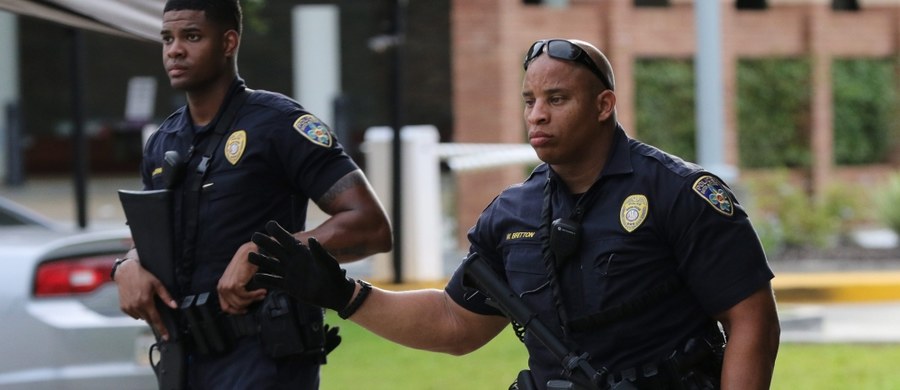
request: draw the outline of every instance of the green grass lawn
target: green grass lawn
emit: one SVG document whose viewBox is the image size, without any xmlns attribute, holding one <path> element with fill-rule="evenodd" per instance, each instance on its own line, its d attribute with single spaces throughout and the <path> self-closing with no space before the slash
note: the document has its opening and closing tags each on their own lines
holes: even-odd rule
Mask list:
<svg viewBox="0 0 900 390">
<path fill-rule="evenodd" d="M 509 328 L 483 348 L 469 355 L 459 357 L 410 349 L 386 341 L 368 332 L 350 321 L 342 321 L 329 312 L 328 324 L 340 326 L 343 339 L 342 345 L 328 356 L 328 364 L 322 368 L 322 390 L 347 390 L 356 389 L 379 390 L 458 390 L 505 390 L 519 371 L 527 366 L 527 356 L 524 348 Z M 782 390 L 809 389 L 857 389 L 876 390 L 900 389 L 900 344 L 791 344 L 781 345 L 772 388 Z"/>
<path fill-rule="evenodd" d="M 461 357 L 412 349 L 389 342 L 348 321 L 342 321 L 329 311 L 328 324 L 340 326 L 343 341 L 341 345 L 328 356 L 328 363 L 322 369 L 322 390 L 348 390 L 352 389 L 387 390 L 407 389 L 412 390 L 465 389 L 507 389 L 520 370 L 527 368 L 527 355 L 524 347 L 509 328 L 481 349 Z"/>
</svg>

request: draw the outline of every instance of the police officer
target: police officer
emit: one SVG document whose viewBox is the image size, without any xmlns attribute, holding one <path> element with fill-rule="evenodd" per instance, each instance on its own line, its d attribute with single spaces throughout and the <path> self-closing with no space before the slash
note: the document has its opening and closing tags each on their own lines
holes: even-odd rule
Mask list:
<svg viewBox="0 0 900 390">
<path fill-rule="evenodd" d="M 609 60 L 593 45 L 580 40 L 550 39 L 535 42 L 526 54 L 522 94 L 529 141 L 542 162 L 523 183 L 504 190 L 484 211 L 469 233 L 470 255 L 485 259 L 548 328 L 570 348 L 587 355 L 591 367 L 608 373 L 605 385 L 627 382 L 641 389 L 764 389 L 769 387 L 781 334 L 770 279 L 774 277 L 753 227 L 731 190 L 722 180 L 698 166 L 628 137 L 615 118 L 615 82 Z M 384 337 L 410 347 L 456 354 L 472 352 L 497 335 L 509 321 L 480 294 L 471 294 L 460 267 L 444 289 L 397 293 L 381 290 L 344 277 L 337 264 L 311 239 L 307 248 L 294 243 L 273 222 L 268 236 L 256 235 L 253 239 L 266 253 L 251 253 L 251 262 L 262 265 L 256 279 L 267 285 L 286 289 L 302 300 L 344 311 L 343 315 Z M 524 325 L 532 380 L 542 390 L 550 380 L 564 379 L 559 360 Z M 320 283 L 291 283 L 316 280 Z M 302 276 L 310 272 L 321 276 Z"/>
<path fill-rule="evenodd" d="M 145 190 L 171 188 L 175 193 L 175 232 L 180 256 L 176 270 L 180 291 L 167 291 L 154 276 L 142 268 L 136 250 L 132 249 L 116 267 L 113 276 L 118 286 L 121 309 L 133 318 L 144 319 L 165 338 L 169 337 L 152 302 L 157 295 L 173 309 L 178 307 L 177 299 L 194 294 L 213 293 L 225 317 L 244 318 L 247 331 L 257 329 L 258 310 L 276 293 L 247 286 L 257 267 L 249 263 L 247 254 L 258 249 L 248 238 L 272 219 L 292 229 L 298 239 L 315 236 L 342 261 L 356 260 L 391 248 L 390 226 L 383 209 L 362 172 L 341 148 L 328 127 L 296 102 L 278 93 L 248 90 L 236 71 L 241 32 L 241 9 L 238 0 L 168 0 L 165 5 L 161 32 L 164 66 L 172 87 L 186 92 L 187 105 L 174 112 L 149 139 L 144 151 L 141 173 Z M 192 350 L 187 373 L 191 389 L 263 389 L 274 388 L 313 389 L 318 388 L 318 368 L 324 356 L 309 356 L 300 350 L 274 356 L 262 341 L 265 335 L 232 333 L 240 336 L 226 352 L 205 355 Z M 321 308 L 289 303 L 292 321 L 302 323 L 287 336 L 321 331 L 322 313 Z M 311 199 L 331 217 L 313 229 L 305 230 L 307 203 Z"/>
</svg>

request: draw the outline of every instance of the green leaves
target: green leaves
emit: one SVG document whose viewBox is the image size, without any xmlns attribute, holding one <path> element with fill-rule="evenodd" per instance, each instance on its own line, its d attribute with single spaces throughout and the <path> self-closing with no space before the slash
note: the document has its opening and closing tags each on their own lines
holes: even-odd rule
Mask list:
<svg viewBox="0 0 900 390">
<path fill-rule="evenodd" d="M 764 58 L 739 60 L 737 72 L 737 106 L 740 167 L 745 168 L 809 167 L 811 163 L 810 133 L 811 129 L 811 61 L 807 58 Z M 897 82 L 894 59 L 855 58 L 834 60 L 832 64 L 832 79 L 834 146 L 834 161 L 840 165 L 867 164 L 884 162 L 895 147 L 900 134 L 900 111 L 894 109 L 897 104 Z M 696 161 L 695 134 L 696 130 L 694 73 L 692 61 L 672 59 L 639 59 L 635 65 L 637 129 L 639 139 L 691 161 Z"/>
<path fill-rule="evenodd" d="M 894 143 L 890 141 L 897 132 L 897 115 L 894 111 L 897 102 L 896 83 L 894 75 L 894 62 L 886 59 L 845 59 L 832 62 L 832 70 L 834 95 L 834 147 L 836 164 L 844 165 L 876 163 L 885 161 Z"/>
</svg>

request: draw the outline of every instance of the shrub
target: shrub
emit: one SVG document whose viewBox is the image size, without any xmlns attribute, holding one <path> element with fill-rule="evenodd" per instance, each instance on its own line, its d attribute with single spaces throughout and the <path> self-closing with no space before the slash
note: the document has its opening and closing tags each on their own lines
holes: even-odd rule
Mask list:
<svg viewBox="0 0 900 390">
<path fill-rule="evenodd" d="M 660 59 L 641 59 L 636 61 L 634 70 L 636 89 L 635 103 L 638 138 L 647 143 L 651 144 L 689 161 L 696 161 L 695 134 L 696 130 L 694 71 L 692 61 L 688 60 Z"/>
<path fill-rule="evenodd" d="M 740 158 L 741 166 L 750 168 L 797 167 L 809 167 L 810 159 L 809 137 L 810 105 L 810 72 L 809 61 L 805 59 L 789 59 L 773 58 L 766 59 L 740 60 L 737 68 L 738 86 L 737 100 Z"/>
<path fill-rule="evenodd" d="M 868 223 L 876 218 L 873 212 L 871 195 L 871 191 L 860 190 L 860 186 L 848 185 L 841 183 L 831 183 L 826 189 L 820 205 L 822 212 L 826 215 L 838 221 L 838 233 L 845 237 L 849 235 L 854 227 Z"/>
<path fill-rule="evenodd" d="M 771 254 L 777 253 L 787 247 L 805 247 L 826 248 L 836 245 L 842 235 L 848 233 L 851 227 L 864 216 L 860 212 L 864 200 L 855 194 L 836 185 L 828 189 L 820 201 L 813 200 L 802 186 L 791 180 L 787 170 L 776 171 L 759 175 L 747 180 L 750 196 L 747 205 L 748 212 L 767 252 Z"/>
<path fill-rule="evenodd" d="M 876 201 L 876 207 L 879 212 L 880 219 L 884 224 L 895 232 L 900 234 L 900 207 L 897 206 L 900 205 L 900 174 L 894 174 L 888 178 L 882 189 L 878 194 Z"/>
<path fill-rule="evenodd" d="M 811 108 L 811 62 L 806 58 L 740 59 L 737 71 L 737 105 L 740 166 L 745 168 L 809 167 L 811 157 L 809 141 Z M 834 162 L 842 165 L 865 164 L 885 161 L 900 135 L 900 112 L 894 109 L 897 103 L 896 79 L 893 60 L 888 59 L 854 58 L 834 60 L 832 67 L 833 98 Z M 694 66 L 692 60 L 643 58 L 636 60 L 634 70 L 635 86 L 636 131 L 639 139 L 690 161 L 696 161 L 696 134 Z"/>
</svg>

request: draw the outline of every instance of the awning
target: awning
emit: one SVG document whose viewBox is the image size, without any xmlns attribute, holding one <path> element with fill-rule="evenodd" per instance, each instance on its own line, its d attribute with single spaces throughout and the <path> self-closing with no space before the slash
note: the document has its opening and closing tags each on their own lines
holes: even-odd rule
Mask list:
<svg viewBox="0 0 900 390">
<path fill-rule="evenodd" d="M 162 17 L 165 0 L 0 0 L 0 10 L 4 10 L 14 13 L 43 19 L 78 28 L 143 40 L 159 41 Z"/>
<path fill-rule="evenodd" d="M 80 30 L 89 30 L 138 40 L 159 42 L 165 0 L 0 0 L 0 11 L 8 11 L 12 13 L 51 21 L 73 27 L 72 72 L 73 109 L 73 121 L 75 125 L 72 136 L 72 141 L 76 150 L 74 160 L 75 196 L 78 226 L 84 228 L 87 224 L 86 208 L 87 150 L 83 127 L 84 108 L 82 103 L 83 87 L 83 47 Z"/>
</svg>

